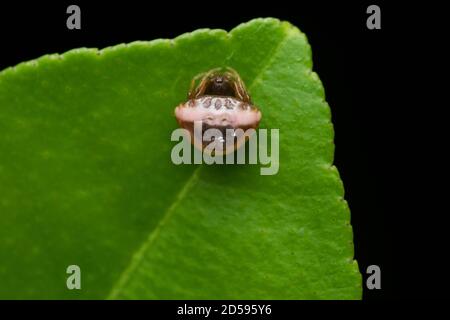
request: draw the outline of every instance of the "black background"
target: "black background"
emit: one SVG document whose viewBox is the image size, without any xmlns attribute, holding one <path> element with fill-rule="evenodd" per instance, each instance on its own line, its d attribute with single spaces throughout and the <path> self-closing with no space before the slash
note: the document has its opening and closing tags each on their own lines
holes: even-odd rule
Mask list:
<svg viewBox="0 0 450 320">
<path fill-rule="evenodd" d="M 312 47 L 314 68 L 323 82 L 335 125 L 335 163 L 342 177 L 352 215 L 356 258 L 365 282 L 367 266 L 374 264 L 382 268 L 382 290 L 366 290 L 364 283 L 364 299 L 427 297 L 438 286 L 433 270 L 423 269 L 428 265 L 423 259 L 433 258 L 419 255 L 420 261 L 409 259 L 408 253 L 414 252 L 418 241 L 407 244 L 398 241 L 410 220 L 404 216 L 406 208 L 401 205 L 405 188 L 399 184 L 407 174 L 399 156 L 407 143 L 407 134 L 397 127 L 393 129 L 406 105 L 398 104 L 394 94 L 398 87 L 402 58 L 397 50 L 407 37 L 397 18 L 408 14 L 401 8 L 395 8 L 379 1 L 354 3 L 347 2 L 275 1 L 266 4 L 241 1 L 191 1 L 180 3 L 169 1 L 162 2 L 134 1 L 115 2 L 59 1 L 54 3 L 30 2 L 0 3 L 0 69 L 50 53 L 61 53 L 76 47 L 93 47 L 102 48 L 120 43 L 159 38 L 172 38 L 182 33 L 205 27 L 229 30 L 241 23 L 256 17 L 274 17 L 289 21 L 298 27 L 307 35 Z M 71 4 L 78 4 L 81 9 L 82 30 L 67 30 L 66 25 L 66 7 Z M 368 30 L 366 26 L 368 4 L 379 4 L 382 14 L 382 30 Z M 411 271 L 414 260 L 419 270 Z"/>
</svg>

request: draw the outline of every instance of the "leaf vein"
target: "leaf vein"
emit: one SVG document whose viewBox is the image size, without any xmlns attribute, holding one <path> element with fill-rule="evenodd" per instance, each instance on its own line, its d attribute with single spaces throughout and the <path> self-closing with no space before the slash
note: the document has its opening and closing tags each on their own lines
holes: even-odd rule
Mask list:
<svg viewBox="0 0 450 320">
<path fill-rule="evenodd" d="M 114 299 L 119 293 L 124 286 L 129 280 L 132 272 L 135 270 L 143 258 L 145 253 L 151 246 L 154 243 L 158 236 L 162 227 L 167 223 L 178 204 L 178 203 L 184 199 L 184 197 L 190 188 L 194 185 L 198 178 L 198 173 L 201 167 L 197 167 L 191 176 L 180 190 L 171 206 L 166 210 L 163 216 L 157 226 L 150 233 L 147 239 L 136 252 L 132 257 L 128 266 L 123 272 L 120 276 L 118 280 L 113 286 L 110 292 L 107 297 L 107 299 Z"/>
</svg>

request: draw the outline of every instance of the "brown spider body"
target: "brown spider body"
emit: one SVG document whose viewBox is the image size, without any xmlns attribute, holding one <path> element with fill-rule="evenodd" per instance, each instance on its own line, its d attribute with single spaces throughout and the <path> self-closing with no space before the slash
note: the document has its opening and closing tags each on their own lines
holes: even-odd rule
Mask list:
<svg viewBox="0 0 450 320">
<path fill-rule="evenodd" d="M 224 72 L 214 69 L 204 74 L 200 74 L 192 80 L 191 88 L 188 94 L 188 101 L 177 106 L 175 110 L 175 115 L 180 126 L 188 130 L 191 136 L 191 140 L 194 145 L 203 151 L 212 141 L 204 141 L 200 138 L 195 139 L 194 134 L 194 124 L 200 122 L 202 127 L 202 133 L 208 129 L 218 129 L 224 138 L 227 136 L 227 129 L 241 129 L 244 131 L 251 128 L 256 129 L 261 119 L 261 113 L 256 106 L 253 105 L 242 81 L 236 71 L 229 68 Z M 243 136 L 235 135 L 231 142 L 221 139 L 214 143 L 222 144 L 223 153 L 228 153 L 237 149 L 248 139 L 247 135 Z M 195 86 L 196 80 L 201 77 L 201 80 L 198 86 Z M 201 141 L 201 143 L 196 143 L 196 141 Z"/>
</svg>

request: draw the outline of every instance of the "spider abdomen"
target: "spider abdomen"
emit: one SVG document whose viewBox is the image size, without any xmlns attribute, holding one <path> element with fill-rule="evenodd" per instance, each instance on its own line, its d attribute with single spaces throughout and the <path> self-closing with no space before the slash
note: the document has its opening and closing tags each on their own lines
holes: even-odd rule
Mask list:
<svg viewBox="0 0 450 320">
<path fill-rule="evenodd" d="M 258 109 L 246 103 L 231 97 L 203 96 L 196 99 L 192 99 L 185 103 L 178 106 L 175 111 L 176 118 L 181 126 L 185 127 L 183 124 L 187 122 L 202 121 L 211 126 L 218 125 L 226 125 L 235 128 L 256 128 L 258 125 L 262 115 Z"/>
</svg>

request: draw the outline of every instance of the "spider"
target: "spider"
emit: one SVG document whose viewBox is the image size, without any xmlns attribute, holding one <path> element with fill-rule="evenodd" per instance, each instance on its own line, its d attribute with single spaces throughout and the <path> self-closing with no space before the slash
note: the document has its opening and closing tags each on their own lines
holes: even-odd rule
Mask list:
<svg viewBox="0 0 450 320">
<path fill-rule="evenodd" d="M 188 130 L 191 136 L 191 142 L 198 148 L 204 151 L 208 147 L 207 151 L 214 149 L 216 154 L 225 154 L 233 152 L 249 139 L 249 135 L 236 133 L 238 128 L 244 131 L 257 128 L 261 119 L 261 113 L 258 107 L 254 106 L 242 80 L 239 75 L 234 69 L 228 67 L 224 70 L 221 68 L 216 68 L 204 73 L 199 74 L 192 79 L 187 101 L 179 105 L 175 109 L 175 115 L 180 127 Z M 222 135 L 221 137 L 212 137 L 212 140 L 204 139 L 204 133 L 209 129 L 218 129 Z M 195 123 L 201 124 L 201 130 L 196 135 L 195 130 Z M 230 131 L 234 132 L 230 139 L 225 139 Z M 195 84 L 201 79 L 198 85 Z"/>
</svg>

